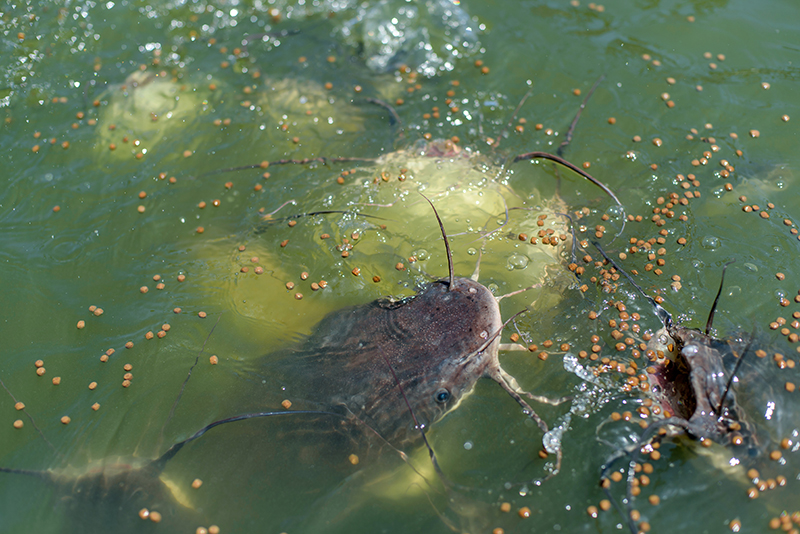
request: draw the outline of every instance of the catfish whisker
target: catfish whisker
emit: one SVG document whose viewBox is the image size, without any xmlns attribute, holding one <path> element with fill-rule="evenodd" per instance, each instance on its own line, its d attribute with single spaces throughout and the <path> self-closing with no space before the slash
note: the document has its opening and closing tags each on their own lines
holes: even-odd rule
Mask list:
<svg viewBox="0 0 800 534">
<path fill-rule="evenodd" d="M 622 225 L 619 232 L 615 235 L 615 239 L 621 235 L 625 228 L 627 218 L 624 206 L 615 194 L 607 186 L 578 167 L 557 155 L 539 151 L 535 151 L 523 154 L 515 157 L 512 163 L 524 160 L 528 160 L 540 158 L 553 161 L 577 173 L 601 189 L 615 201 L 621 212 L 622 216 Z"/>
<path fill-rule="evenodd" d="M 337 157 L 332 158 L 321 156 L 299 159 L 293 159 L 287 158 L 271 161 L 239 166 L 220 169 L 205 172 L 197 175 L 189 176 L 190 179 L 196 179 L 219 174 L 248 170 L 269 168 L 269 166 L 288 165 L 305 165 L 317 162 L 326 165 L 333 163 L 362 162 L 367 162 L 372 163 L 376 161 L 376 158 Z"/>
<path fill-rule="evenodd" d="M 585 108 L 588 101 L 599 85 L 605 78 L 605 74 L 603 74 L 595 81 L 593 85 L 587 93 L 570 125 L 563 142 L 559 146 L 556 152 L 558 156 L 562 156 L 564 151 L 571 141 L 573 136 L 574 131 L 581 116 L 582 112 Z"/>
<path fill-rule="evenodd" d="M 157 449 L 160 449 L 163 442 L 165 429 L 174 416 L 176 408 L 183 394 L 187 384 L 192 374 L 193 370 L 198 363 L 200 357 L 204 351 L 207 344 L 211 336 L 218 325 L 224 312 L 221 312 L 208 334 L 202 346 L 197 354 L 195 361 L 191 366 L 182 384 L 178 394 L 170 409 L 169 415 L 163 424 L 159 434 Z"/>
<path fill-rule="evenodd" d="M 32 416 L 24 406 L 22 410 L 28 418 L 33 426 L 45 442 L 51 449 L 55 453 L 61 458 L 62 454 L 55 447 L 47 438 L 42 431 L 38 426 Z M 0 384 L 3 388 L 9 395 L 12 399 L 15 405 L 19 405 L 19 402 L 10 390 L 5 384 L 0 377 Z"/>
<path fill-rule="evenodd" d="M 495 140 L 491 145 L 492 148 L 495 149 L 499 146 L 501 140 L 507 133 L 520 110 L 526 101 L 531 95 L 533 90 L 532 88 L 529 88 L 516 107 L 508 121 L 506 125 L 497 136 Z"/>
</svg>

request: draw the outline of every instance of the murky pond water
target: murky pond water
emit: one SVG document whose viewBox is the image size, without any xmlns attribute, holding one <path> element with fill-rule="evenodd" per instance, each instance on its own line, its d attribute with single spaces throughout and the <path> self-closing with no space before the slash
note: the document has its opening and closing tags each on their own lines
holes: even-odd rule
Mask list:
<svg viewBox="0 0 800 534">
<path fill-rule="evenodd" d="M 632 447 L 649 422 L 664 417 L 647 386 L 647 342 L 662 326 L 649 304 L 625 279 L 605 270 L 595 240 L 683 325 L 703 328 L 725 263 L 731 260 L 711 333 L 720 338 L 755 336 L 732 385 L 737 401 L 757 432 L 755 454 L 679 436 L 666 436 L 640 456 L 632 507 L 641 530 L 713 532 L 800 528 L 798 476 L 800 297 L 797 128 L 800 9 L 792 0 L 751 3 L 740 0 L 465 2 L 108 1 L 62 1 L 8 3 L 0 9 L 0 96 L 2 173 L 0 271 L 4 287 L 0 358 L 0 467 L 26 472 L 0 472 L 0 532 L 196 532 L 199 527 L 222 532 L 619 532 L 629 528 L 600 485 L 601 467 L 621 447 Z M 246 413 L 328 409 L 304 402 L 305 380 L 271 376 L 271 365 L 300 343 L 328 313 L 389 296 L 402 299 L 432 277 L 447 276 L 447 259 L 435 217 L 420 191 L 432 199 L 450 237 L 456 274 L 468 278 L 480 257 L 480 281 L 498 296 L 533 285 L 534 289 L 500 301 L 503 319 L 523 311 L 502 333 L 502 342 L 523 344 L 531 350 L 500 352 L 500 362 L 526 392 L 568 400 L 558 405 L 531 404 L 550 428 L 545 455 L 542 431 L 498 385 L 487 379 L 426 433 L 441 471 L 420 440 L 393 444 L 353 417 L 312 412 L 254 418 L 219 425 L 185 446 L 164 465 L 147 463 L 215 421 Z M 516 160 L 520 153 L 557 151 L 615 191 L 625 210 L 587 180 L 544 159 Z M 570 125 L 595 82 L 603 76 L 565 145 Z M 611 495 L 622 504 L 626 483 L 611 482 Z M 399 393 L 395 404 L 410 428 L 414 424 Z M 557 475 L 554 453 L 560 445 L 564 457 Z M 622 459 L 609 476 L 625 479 Z M 737 357 L 723 358 L 729 374 Z"/>
</svg>

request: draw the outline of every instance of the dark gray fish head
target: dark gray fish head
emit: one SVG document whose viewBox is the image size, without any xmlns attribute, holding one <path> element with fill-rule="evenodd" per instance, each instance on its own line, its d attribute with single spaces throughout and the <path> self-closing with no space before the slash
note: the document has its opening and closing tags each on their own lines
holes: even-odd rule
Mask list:
<svg viewBox="0 0 800 534">
<path fill-rule="evenodd" d="M 280 362 L 267 362 L 265 372 L 284 374 L 288 383 L 300 383 L 299 389 L 286 389 L 329 409 L 343 411 L 356 417 L 395 445 L 419 439 L 421 429 L 427 428 L 457 406 L 463 397 L 471 392 L 477 380 L 498 367 L 499 332 L 502 324 L 498 303 L 490 291 L 478 282 L 463 278 L 454 278 L 452 289 L 448 280 L 439 280 L 424 287 L 416 295 L 397 301 L 382 299 L 363 305 L 338 310 L 325 317 L 301 346 Z"/>
<path fill-rule="evenodd" d="M 723 444 L 744 445 L 756 455 L 758 446 L 753 426 L 738 403 L 734 391 L 729 388 L 730 375 L 725 365 L 724 357 L 734 358 L 735 348 L 730 342 L 715 338 L 695 329 L 676 326 L 669 330 L 669 340 L 674 343 L 670 357 L 666 357 L 652 365 L 651 377 L 657 388 L 655 392 L 665 410 L 686 421 L 686 430 L 692 437 L 707 439 Z"/>
</svg>

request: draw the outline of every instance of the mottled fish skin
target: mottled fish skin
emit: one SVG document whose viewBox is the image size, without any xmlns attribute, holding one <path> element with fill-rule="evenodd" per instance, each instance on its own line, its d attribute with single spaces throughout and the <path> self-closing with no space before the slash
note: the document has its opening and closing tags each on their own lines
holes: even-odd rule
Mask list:
<svg viewBox="0 0 800 534">
<path fill-rule="evenodd" d="M 351 414 L 371 427 L 387 440 L 396 445 L 417 440 L 421 437 L 403 397 L 404 393 L 418 422 L 426 428 L 441 418 L 471 392 L 480 376 L 495 376 L 499 372 L 498 349 L 502 321 L 497 301 L 487 288 L 474 280 L 456 277 L 451 288 L 448 280 L 435 281 L 422 288 L 416 295 L 397 301 L 380 299 L 367 304 L 338 310 L 325 317 L 305 341 L 278 362 L 268 356 L 263 365 L 265 374 L 278 375 L 291 384 L 301 384 L 292 392 L 327 409 Z"/>
</svg>

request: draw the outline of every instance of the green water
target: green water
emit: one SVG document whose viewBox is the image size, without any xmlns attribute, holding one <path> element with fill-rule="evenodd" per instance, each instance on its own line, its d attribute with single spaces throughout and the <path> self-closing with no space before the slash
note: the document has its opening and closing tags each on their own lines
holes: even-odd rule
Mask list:
<svg viewBox="0 0 800 534">
<path fill-rule="evenodd" d="M 691 327 L 704 324 L 724 263 L 732 259 L 714 326 L 719 337 L 757 330 L 758 346 L 797 362 L 797 344 L 768 326 L 781 315 L 791 330 L 800 273 L 797 264 L 797 143 L 800 9 L 790 0 L 746 1 L 610 1 L 601 8 L 559 2 L 387 2 L 358 6 L 351 2 L 15 2 L 0 8 L 0 99 L 2 164 L 0 274 L 4 286 L 0 378 L 26 411 L 16 411 L 10 394 L 0 395 L 0 467 L 41 470 L 151 459 L 214 420 L 252 410 L 277 410 L 297 385 L 262 382 L 263 356 L 290 347 L 330 311 L 389 295 L 410 295 L 425 278 L 416 268 L 394 269 L 415 254 L 424 272 L 444 276 L 446 259 L 435 219 L 416 191 L 433 196 L 452 241 L 456 274 L 472 274 L 482 243 L 481 282 L 502 294 L 544 280 L 543 288 L 501 302 L 504 318 L 530 307 L 515 323 L 525 343 L 556 342 L 545 362 L 530 353 L 502 353 L 501 362 L 526 390 L 551 397 L 574 396 L 560 407 L 533 405 L 550 427 L 564 423 L 562 471 L 538 486 L 554 458 L 540 459 L 542 433 L 495 383 L 481 379 L 472 395 L 427 434 L 448 482 L 441 482 L 422 447 L 407 447 L 408 463 L 377 437 L 310 418 L 259 419 L 224 425 L 184 448 L 163 473 L 185 493 L 186 506 L 170 501 L 169 492 L 143 496 L 166 516 L 159 525 L 137 518 L 140 506 L 99 498 L 89 507 L 69 485 L 0 472 L 0 532 L 154 531 L 187 532 L 214 524 L 224 532 L 492 532 L 618 532 L 623 520 L 613 509 L 591 519 L 585 510 L 606 497 L 598 485 L 600 467 L 614 446 L 627 444 L 640 427 L 606 422 L 613 411 L 635 410 L 642 396 L 623 393 L 618 373 L 592 384 L 563 369 L 560 343 L 587 352 L 599 335 L 603 356 L 618 357 L 608 320 L 618 316 L 600 287 L 592 283 L 593 265 L 577 284 L 547 246 L 522 243 L 516 234 L 536 235 L 538 213 L 549 213 L 547 227 L 564 223 L 553 211 L 590 210 L 575 226 L 579 239 L 591 239 L 597 224 L 608 229 L 601 242 L 616 255 L 634 239 L 665 238 L 663 274 L 647 271 L 644 252 L 629 253 L 624 263 L 651 294 L 663 293 L 668 310 Z M 743 469 L 721 469 L 731 452 L 667 439 L 636 507 L 656 531 L 724 532 L 738 518 L 742 532 L 763 532 L 770 518 L 796 509 L 798 460 L 790 448 L 779 463 L 762 457 L 752 463 L 767 477 L 784 476 L 788 484 L 749 500 Z M 770 358 L 749 360 L 738 393 L 775 448 L 782 438 L 799 439 L 800 411 L 784 383 L 800 381 L 794 368 L 778 370 Z M 634 219 L 612 243 L 621 226 L 614 202 L 586 181 L 541 161 L 510 163 L 515 155 L 533 150 L 556 151 L 584 97 L 603 74 L 563 154 L 613 189 Z M 651 221 L 658 197 L 686 193 L 675 176 L 696 174 L 698 193 L 660 228 Z M 433 140 L 458 136 L 461 154 L 428 159 L 415 154 L 428 133 Z M 661 327 L 644 301 L 624 283 L 615 297 L 642 315 L 642 333 Z M 370 35 L 388 24 L 409 40 L 382 57 Z M 279 159 L 383 157 L 379 160 L 277 165 Z M 508 224 L 481 243 L 478 232 L 505 223 L 504 206 L 532 209 L 509 211 Z M 529 97 L 496 148 L 486 138 L 497 139 L 528 90 Z M 196 357 L 198 362 L 171 417 L 173 404 Z M 293 228 L 281 217 L 328 210 L 336 212 L 297 218 Z M 768 210 L 768 219 L 741 210 L 746 203 Z M 206 172 L 273 161 L 269 168 Z M 369 99 L 393 104 L 401 122 Z M 130 388 L 121 387 L 127 363 L 132 364 Z M 346 259 L 338 248 L 346 238 L 353 247 Z M 691 163 L 716 147 L 706 165 Z M 167 336 L 146 340 L 166 323 Z M 34 362 L 41 359 L 47 372 L 37 377 Z M 721 177 L 723 158 L 736 169 Z M 328 287 L 313 292 L 309 283 L 322 280 Z"/>
</svg>

